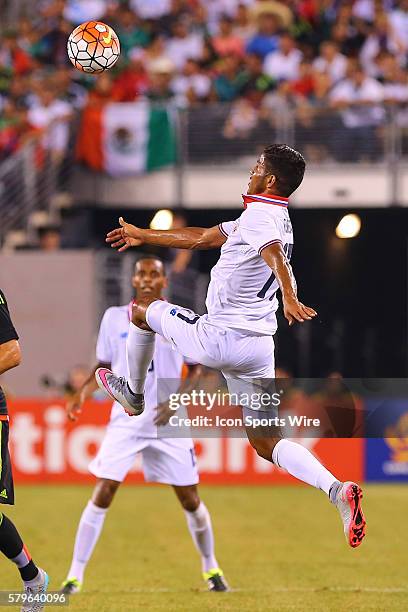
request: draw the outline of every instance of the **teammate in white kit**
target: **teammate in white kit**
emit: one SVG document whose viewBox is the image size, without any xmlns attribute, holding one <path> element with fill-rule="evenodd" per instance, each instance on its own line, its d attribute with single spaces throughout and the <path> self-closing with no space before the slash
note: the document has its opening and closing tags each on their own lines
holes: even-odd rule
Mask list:
<svg viewBox="0 0 408 612">
<path fill-rule="evenodd" d="M 281 290 L 284 313 L 290 325 L 296 322 L 304 323 L 316 316 L 316 312 L 298 301 L 296 283 L 289 261 L 293 246 L 293 233 L 288 211 L 288 198 L 302 183 L 306 162 L 301 154 L 286 145 L 277 144 L 266 147 L 251 173 L 247 194 L 243 196 L 245 209 L 238 219 L 210 228 L 184 228 L 166 231 L 145 230 L 120 220 L 121 227 L 107 234 L 107 242 L 121 251 L 144 244 L 189 249 L 207 249 L 221 247 L 221 256 L 212 271 L 206 302 L 208 314 L 201 316 L 174 304 L 164 303 L 150 298 L 139 303 L 134 309 L 127 343 L 129 372 L 128 382 L 105 369 L 96 372 L 97 382 L 110 396 L 119 401 L 129 414 L 137 415 L 143 413 L 146 370 L 153 354 L 156 333 L 166 338 L 184 355 L 202 364 L 222 371 L 231 392 L 250 387 L 258 379 L 274 379 L 274 347 L 273 336 L 276 330 L 277 290 Z M 325 492 L 340 512 L 347 540 L 352 548 L 360 545 L 365 534 L 365 521 L 361 506 L 362 490 L 356 483 L 339 481 L 302 445 L 280 437 L 279 433 L 260 438 L 247 426 L 248 439 L 260 456 L 284 469 L 297 478 Z"/>
<path fill-rule="evenodd" d="M 214 554 L 214 539 L 209 512 L 199 497 L 197 489 L 198 475 L 192 437 L 170 438 L 160 437 L 160 425 L 165 424 L 171 414 L 166 401 L 171 393 L 189 385 L 188 377 L 181 382 L 184 359 L 166 339 L 158 338 L 146 378 L 146 409 L 139 419 L 130 418 L 116 401 L 113 405 L 110 419 L 103 442 L 96 456 L 89 466 L 90 472 L 98 479 L 91 499 L 83 512 L 77 532 L 72 563 L 66 580 L 62 586 L 62 591 L 68 594 L 78 593 L 82 586 L 84 572 L 101 532 L 107 511 L 117 490 L 134 464 L 138 452 L 142 455 L 144 476 L 146 481 L 172 485 L 185 513 L 189 530 L 202 559 L 203 575 L 209 589 L 213 591 L 227 591 L 228 587 Z M 131 315 L 131 304 L 107 309 L 101 322 L 96 351 L 98 366 L 111 367 L 117 375 L 127 375 L 126 343 Z M 163 264 L 158 257 L 144 257 L 136 263 L 132 284 L 136 291 L 136 300 L 141 301 L 149 297 L 160 300 L 166 281 Z M 97 388 L 93 372 L 80 391 L 67 403 L 67 411 L 70 418 L 75 421 L 83 403 Z M 157 394 L 162 394 L 161 403 L 157 408 Z M 190 379 L 199 373 L 191 371 Z M 201 367 L 195 365 L 190 369 L 197 370 Z"/>
</svg>

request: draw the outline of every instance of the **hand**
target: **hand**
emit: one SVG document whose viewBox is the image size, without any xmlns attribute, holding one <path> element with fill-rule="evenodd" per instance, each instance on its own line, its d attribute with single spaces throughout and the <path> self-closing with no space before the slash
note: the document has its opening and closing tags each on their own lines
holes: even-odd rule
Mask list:
<svg viewBox="0 0 408 612">
<path fill-rule="evenodd" d="M 120 227 L 109 232 L 106 238 L 106 242 L 111 243 L 111 248 L 117 248 L 119 252 L 124 251 L 131 247 L 140 246 L 143 242 L 141 229 L 124 221 L 125 220 L 120 216 L 119 221 Z"/>
<path fill-rule="evenodd" d="M 157 426 L 163 426 L 167 424 L 170 418 L 174 412 L 169 406 L 169 402 L 165 401 L 156 407 L 156 415 L 154 419 L 154 424 Z"/>
<path fill-rule="evenodd" d="M 77 421 L 79 416 L 82 412 L 82 406 L 84 399 L 81 392 L 77 392 L 70 397 L 67 401 L 65 409 L 66 409 L 67 418 L 73 422 Z"/>
<path fill-rule="evenodd" d="M 285 317 L 288 321 L 290 326 L 297 321 L 302 323 L 307 320 L 310 320 L 315 317 L 317 313 L 314 309 L 310 308 L 299 302 L 297 298 L 293 297 L 291 298 L 283 299 L 284 313 Z"/>
</svg>

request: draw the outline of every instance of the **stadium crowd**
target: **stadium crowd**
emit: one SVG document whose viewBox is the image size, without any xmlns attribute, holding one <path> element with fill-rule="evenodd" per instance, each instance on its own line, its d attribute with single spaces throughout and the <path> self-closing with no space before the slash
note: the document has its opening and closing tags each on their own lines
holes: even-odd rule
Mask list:
<svg viewBox="0 0 408 612">
<path fill-rule="evenodd" d="M 127 0 L 45 0 L 32 5 L 30 12 L 19 20 L 14 29 L 3 29 L 0 45 L 0 161 L 17 150 L 26 139 L 58 120 L 63 121 L 88 104 L 102 105 L 110 101 L 131 101 L 143 96 L 157 102 L 172 102 L 178 106 L 196 109 L 208 102 L 228 103 L 221 130 L 224 141 L 244 141 L 266 123 L 276 129 L 295 115 L 299 138 L 311 143 L 327 142 L 337 128 L 332 155 L 341 162 L 347 159 L 377 159 L 386 106 L 398 104 L 400 125 L 408 124 L 402 105 L 408 101 L 408 0 Z M 77 24 L 90 19 L 104 20 L 114 28 L 121 41 L 122 59 L 112 71 L 95 77 L 77 72 L 69 63 L 66 52 L 67 36 Z M 68 130 L 60 128 L 53 131 L 47 144 L 58 155 L 67 146 Z"/>
</svg>

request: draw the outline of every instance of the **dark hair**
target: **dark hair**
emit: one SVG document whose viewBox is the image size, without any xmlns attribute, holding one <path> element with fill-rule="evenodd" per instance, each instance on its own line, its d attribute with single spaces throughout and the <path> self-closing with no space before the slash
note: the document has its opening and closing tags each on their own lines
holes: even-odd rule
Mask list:
<svg viewBox="0 0 408 612">
<path fill-rule="evenodd" d="M 165 275 L 165 269 L 164 262 L 160 257 L 153 254 L 140 254 L 140 255 L 136 257 L 134 264 L 134 269 L 136 269 L 136 265 L 140 262 L 146 260 L 154 260 L 162 264 L 163 270 Z"/>
<path fill-rule="evenodd" d="M 268 173 L 275 174 L 277 181 L 276 186 L 278 190 L 278 195 L 285 197 L 289 197 L 299 186 L 303 179 L 306 163 L 304 158 L 299 152 L 285 144 L 274 144 L 266 147 L 263 152 L 265 161 L 265 166 Z"/>
</svg>

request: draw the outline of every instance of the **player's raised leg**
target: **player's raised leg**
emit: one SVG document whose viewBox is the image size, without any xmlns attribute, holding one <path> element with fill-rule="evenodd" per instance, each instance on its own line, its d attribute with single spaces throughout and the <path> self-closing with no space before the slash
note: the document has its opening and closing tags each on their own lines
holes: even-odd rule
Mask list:
<svg viewBox="0 0 408 612">
<path fill-rule="evenodd" d="M 36 566 L 22 540 L 15 526 L 9 518 L 0 512 L 0 551 L 11 561 L 15 564 L 19 572 L 24 585 L 24 590 L 27 595 L 38 595 L 45 594 L 48 586 L 48 577 L 45 571 Z M 43 606 L 36 601 L 35 603 L 26 603 L 22 609 L 23 612 L 38 611 L 43 610 Z"/>
<path fill-rule="evenodd" d="M 287 439 L 258 438 L 248 429 L 248 437 L 251 444 L 259 455 L 267 460 L 284 469 L 293 476 L 306 483 L 325 492 L 331 501 L 338 509 L 343 522 L 344 532 L 349 545 L 354 548 L 360 545 L 365 535 L 365 528 L 366 524 L 361 505 L 362 491 L 358 484 L 351 482 L 342 483 L 322 465 L 314 455 L 302 445 Z"/>
<path fill-rule="evenodd" d="M 203 577 L 207 584 L 209 590 L 219 592 L 228 591 L 229 587 L 224 577 L 223 572 L 219 566 L 215 556 L 214 543 L 214 537 L 210 515 L 208 510 L 204 503 L 200 500 L 196 484 L 188 486 L 173 486 L 176 494 L 185 512 L 188 527 L 195 545 L 201 557 Z"/>
<path fill-rule="evenodd" d="M 115 494 L 121 483 L 117 481 L 99 478 L 95 487 L 92 498 L 88 503 L 83 512 L 77 530 L 71 564 L 66 580 L 63 582 L 61 592 L 68 594 L 77 594 L 82 588 L 85 570 L 94 550 L 102 531 L 107 512 L 113 500 Z"/>
<path fill-rule="evenodd" d="M 145 313 L 147 308 L 155 299 L 148 298 L 133 304 L 132 313 L 126 347 L 129 378 L 115 376 L 108 368 L 100 368 L 96 370 L 95 377 L 98 384 L 111 398 L 120 403 L 128 414 L 132 416 L 141 414 L 144 410 L 144 387 L 148 369 L 153 358 L 155 343 L 155 334 L 146 323 Z"/>
</svg>

